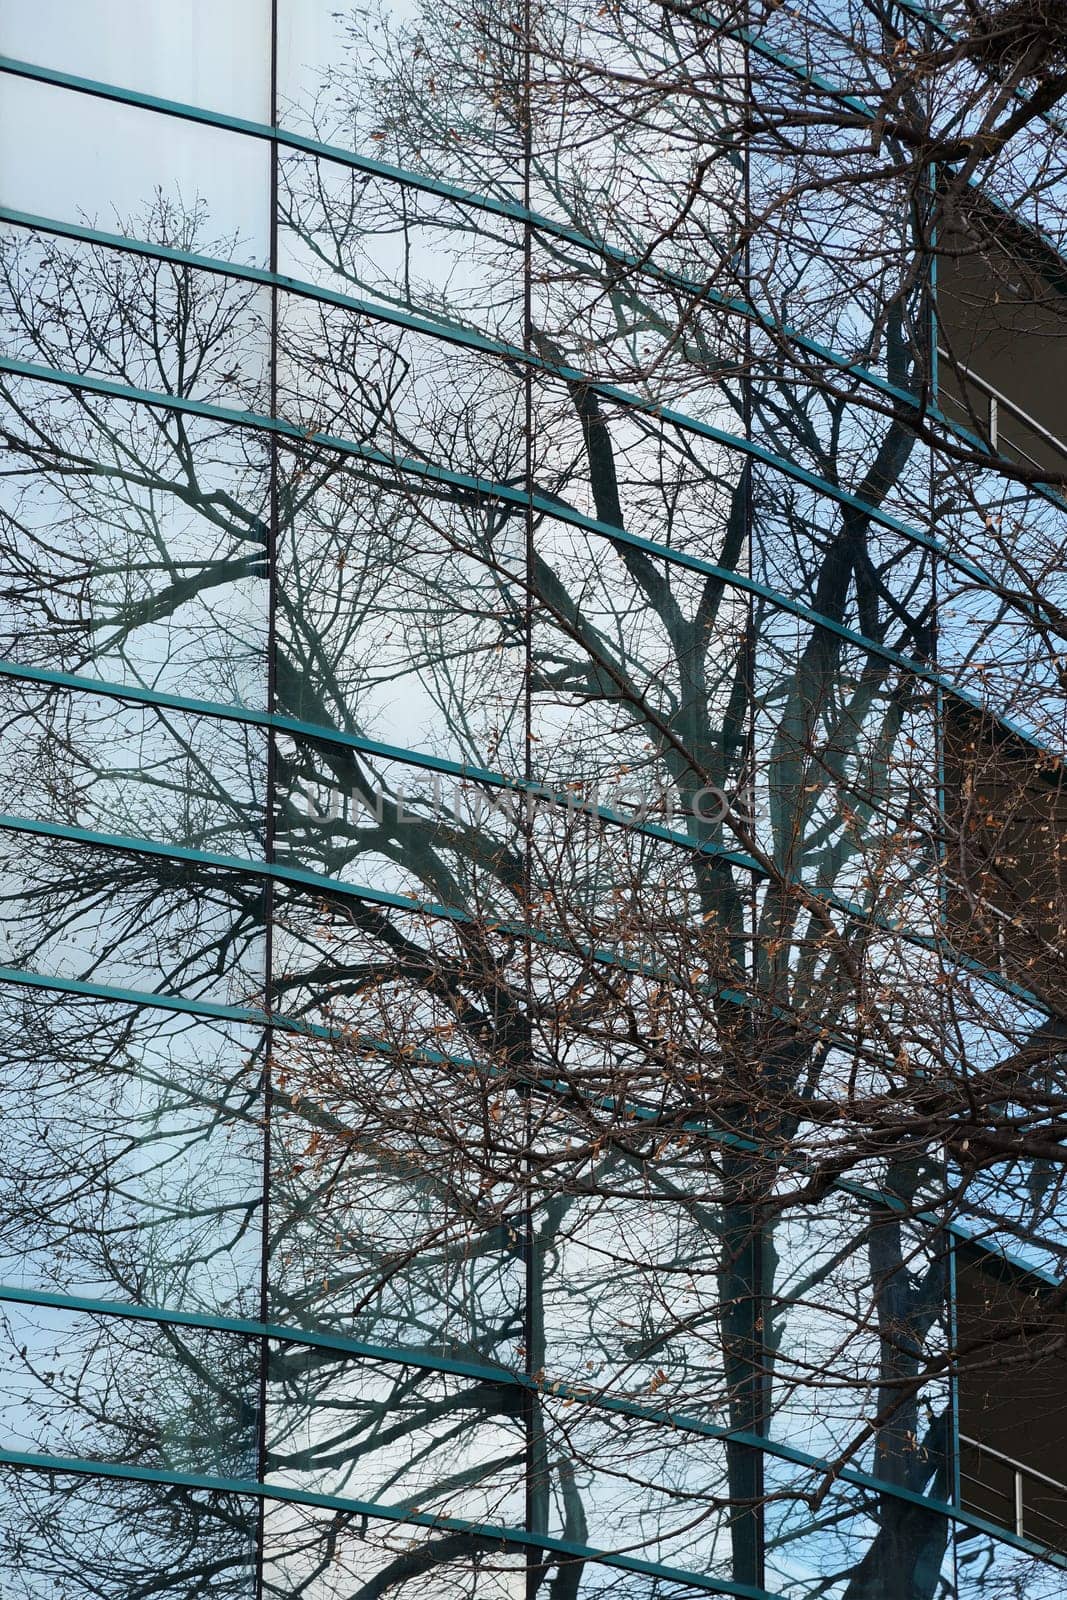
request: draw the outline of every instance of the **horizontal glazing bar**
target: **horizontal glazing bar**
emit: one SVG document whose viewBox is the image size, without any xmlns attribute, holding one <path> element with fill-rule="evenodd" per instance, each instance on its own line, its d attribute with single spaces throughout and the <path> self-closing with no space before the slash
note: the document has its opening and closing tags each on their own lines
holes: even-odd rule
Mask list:
<svg viewBox="0 0 1067 1600">
<path fill-rule="evenodd" d="M 760 598 L 780 610 L 827 631 L 867 653 L 882 659 L 979 712 L 985 709 L 980 697 L 925 665 L 822 614 L 741 573 L 631 533 L 623 527 L 594 519 L 555 499 L 535 493 L 531 498 L 513 486 L 460 473 L 433 463 L 391 457 L 374 448 L 344 438 L 300 428 L 281 419 L 109 381 L 0 356 L 0 371 L 89 393 L 201 417 L 321 448 L 355 460 L 478 497 L 493 499 L 525 509 L 532 498 L 534 510 L 541 515 L 706 576 Z M 908 530 L 888 514 L 847 492 L 828 488 L 828 496 L 906 538 Z M 1002 715 L 997 725 L 1053 761 L 1060 758 L 1029 731 Z M 765 455 L 761 447 L 724 435 L 720 442 L 762 459 Z M 803 482 L 809 475 L 792 468 L 791 475 Z"/>
<path fill-rule="evenodd" d="M 753 30 L 728 24 L 707 8 L 701 8 L 700 14 L 706 17 L 709 23 L 727 35 L 737 39 L 765 59 L 783 68 L 802 81 L 811 85 L 833 98 L 866 120 L 874 120 L 875 112 L 863 99 L 852 94 L 842 86 L 838 85 L 771 45 Z"/>
<path fill-rule="evenodd" d="M 411 186 L 514 219 L 549 227 L 576 243 L 584 242 L 581 233 L 512 202 L 499 200 L 392 165 L 339 146 L 328 145 L 284 128 L 219 112 L 5 56 L 0 56 L 0 71 L 229 131 L 314 155 L 379 176 L 406 182 Z M 804 67 L 748 30 L 725 25 L 710 12 L 703 13 L 711 24 L 840 101 L 866 120 L 873 120 L 874 111 L 861 100 Z M 586 241 L 595 249 L 603 248 L 592 241 Z"/>
<path fill-rule="evenodd" d="M 0 968 L 0 985 L 9 984 L 109 1002 L 259 1026 L 276 1021 L 263 1011 L 202 1000 L 124 988 L 68 977 L 58 977 L 5 966 Z"/>
<path fill-rule="evenodd" d="M 469 915 L 459 909 L 360 885 L 353 885 L 309 870 L 277 863 L 215 853 L 138 837 L 104 833 L 65 824 L 43 822 L 37 819 L 0 814 L 0 830 L 68 841 L 128 853 L 188 862 L 194 865 L 287 883 L 395 909 L 430 915 L 448 921 L 468 923 Z"/>
<path fill-rule="evenodd" d="M 662 1565 L 624 1554 L 504 1526 L 480 1524 L 343 1496 L 318 1493 L 252 1480 L 217 1478 L 200 1474 L 169 1472 L 157 1469 L 27 1453 L 0 1449 L 0 1464 L 36 1471 L 74 1474 L 181 1487 L 248 1497 L 267 1502 L 283 1502 L 446 1532 L 466 1533 L 497 1544 L 540 1550 L 697 1588 L 707 1593 L 733 1596 L 740 1600 L 786 1600 L 762 1588 Z"/>
<path fill-rule="evenodd" d="M 357 1357 L 453 1374 L 513 1386 L 537 1388 L 535 1383 L 503 1368 L 451 1358 L 443 1354 L 385 1346 L 301 1327 L 190 1311 L 174 1311 L 166 1308 L 104 1300 L 24 1288 L 0 1283 L 0 1301 L 84 1312 L 104 1317 L 202 1329 L 307 1346 Z"/>
<path fill-rule="evenodd" d="M 653 1410 L 545 1376 L 540 1382 L 523 1373 L 398 1346 L 384 1346 L 293 1326 L 194 1312 L 174 1312 L 161 1307 L 139 1306 L 0 1285 L 0 1301 L 83 1312 L 94 1315 L 232 1333 L 241 1337 L 262 1338 L 390 1364 L 444 1372 L 590 1406 L 597 1409 L 720 1441 L 730 1439 L 793 1464 L 818 1471 L 829 1470 L 830 1462 L 796 1448 L 743 1430 L 733 1430 L 678 1413 Z M 926 1497 L 846 1467 L 841 1476 L 858 1487 L 882 1487 L 891 1495 L 912 1503 L 928 1504 Z"/>
<path fill-rule="evenodd" d="M 916 408 L 921 404 L 917 396 L 740 299 L 719 294 L 706 283 L 689 280 L 588 235 L 570 225 L 511 201 L 488 196 L 342 147 L 327 145 L 291 130 L 236 117 L 11 58 L 0 55 L 0 72 L 14 75 L 260 139 L 451 200 L 474 209 L 532 225 L 536 229 L 653 280 L 754 320 L 764 329 L 886 394 Z M 705 9 L 703 13 L 709 23 L 795 76 L 835 98 L 870 123 L 877 113 L 862 101 L 761 39 L 757 33 L 728 25 Z M 1061 126 L 1046 113 L 1040 118 L 1057 129 Z M 972 177 L 968 186 L 977 190 L 981 185 Z"/>
<path fill-rule="evenodd" d="M 613 811 L 609 807 L 577 805 L 572 795 L 514 777 L 274 713 L 262 712 L 246 707 L 203 701 L 133 685 L 123 685 L 0 660 L 0 678 L 50 685 L 124 701 L 267 728 L 448 776 L 544 800 L 567 810 L 728 863 L 765 881 L 773 876 L 766 865 L 742 851 Z M 912 931 L 892 919 L 877 915 L 835 894 L 809 888 L 796 876 L 779 874 L 779 880 L 849 918 L 896 935 L 916 947 L 940 952 L 965 969 L 1029 1004 L 1042 1005 L 1034 995 L 972 957 L 955 949 L 948 939 Z"/>
<path fill-rule="evenodd" d="M 770 45 L 754 31 L 733 26 L 706 8 L 702 8 L 702 14 L 721 31 L 735 37 L 768 60 L 788 71 L 800 81 L 811 84 L 868 120 L 874 120 L 878 113 L 861 98 L 851 94 L 843 87 L 813 71 L 803 63 Z M 897 0 L 901 7 L 919 20 L 933 24 L 942 37 L 957 44 L 961 42 L 959 36 L 937 21 L 922 7 L 909 0 Z M 1056 131 L 1063 131 L 1061 122 L 1047 111 L 1038 111 L 1038 118 Z M 1011 92 L 1012 98 L 1018 101 L 1026 100 L 1025 92 L 1015 87 Z"/>
<path fill-rule="evenodd" d="M 676 409 L 659 405 L 633 392 L 593 378 L 576 368 L 547 361 L 519 347 L 497 341 L 458 325 L 393 308 L 263 269 L 180 250 L 57 220 L 19 212 L 0 206 L 0 223 L 40 231 L 244 281 L 259 283 L 466 348 L 530 367 L 566 384 L 580 384 L 604 398 L 684 432 L 758 458 L 762 464 L 854 509 L 860 506 L 878 519 L 887 515 L 818 476 L 730 431 L 718 429 Z M 914 546 L 931 551 L 958 572 L 1013 603 L 1013 597 L 1001 589 L 993 575 L 928 534 L 892 518 L 892 530 Z M 973 437 L 932 406 L 925 413 L 971 443 Z M 1031 605 L 1014 600 L 1021 610 L 1031 612 Z M 918 414 L 918 399 L 907 397 Z"/>
<path fill-rule="evenodd" d="M 766 880 L 771 875 L 766 866 L 749 854 L 604 807 L 578 804 L 569 792 L 552 790 L 550 786 L 462 763 L 279 714 L 188 697 L 0 660 L 0 677 L 48 685 L 164 709 L 172 709 L 209 718 L 268 728 L 463 780 L 499 788 L 553 803 L 565 809 L 715 858 Z M 929 948 L 929 936 L 914 933 L 837 896 L 820 891 L 809 891 L 831 908 Z M 789 877 L 786 882 L 802 889 L 801 880 Z M 937 947 L 950 951 L 951 946 L 937 941 Z"/>
<path fill-rule="evenodd" d="M 512 201 L 498 200 L 355 152 L 324 144 L 287 130 L 231 117 L 179 102 L 167 101 L 116 86 L 55 71 L 26 62 L 0 56 L 0 71 L 238 132 L 263 139 L 457 202 L 471 208 L 525 222 L 560 240 L 603 257 L 631 271 L 730 312 L 752 320 L 769 333 L 792 343 L 809 355 L 874 388 L 879 393 L 936 420 L 970 442 L 986 448 L 928 404 L 924 409 L 919 397 L 742 300 L 718 293 L 709 284 L 686 279 Z M 770 59 L 807 78 L 805 68 L 757 41 L 756 46 Z M 1059 500 L 1039 484 L 1038 492 Z M 868 121 L 874 113 L 862 108 Z M 821 84 L 830 92 L 836 92 L 831 85 Z"/>
<path fill-rule="evenodd" d="M 59 977 L 11 967 L 0 967 L 0 990 L 6 984 L 53 993 L 59 993 L 143 1009 L 183 1014 L 279 1030 L 331 1044 L 344 1044 L 353 1049 L 390 1057 L 397 1052 L 396 1044 L 371 1035 L 355 1034 L 345 1028 L 312 1023 L 279 1011 L 237 1007 L 149 991 L 134 990 L 71 977 Z M 492 1078 L 498 1069 L 465 1056 L 445 1053 L 422 1045 L 404 1056 L 406 1064 L 454 1067 L 467 1072 L 482 1071 Z M 682 1130 L 730 1147 L 754 1151 L 760 1148 L 755 1142 L 721 1130 L 707 1128 L 699 1122 L 684 1122 Z M 543 1077 L 532 1081 L 532 1087 L 546 1094 L 567 1093 L 568 1084 Z M 626 1106 L 627 1115 L 637 1121 L 653 1121 L 657 1113 L 649 1107 L 635 1104 Z M 617 1103 L 608 1096 L 597 1102 L 604 1110 L 617 1111 Z M 284 1095 L 280 1102 L 281 1109 L 299 1108 L 299 1103 Z"/>
<path fill-rule="evenodd" d="M 572 793 L 552 790 L 550 786 L 369 738 L 287 716 L 219 702 L 209 702 L 168 693 L 0 660 L 0 678 L 54 686 L 162 709 L 171 709 L 219 720 L 266 728 L 468 781 L 551 802 L 571 811 L 729 862 L 737 868 L 767 877 L 767 870 L 751 855 L 613 810 L 609 807 L 579 804 Z M 827 901 L 848 914 L 867 916 L 861 909 L 831 898 Z"/>
<path fill-rule="evenodd" d="M 215 870 L 312 889 L 317 893 L 469 926 L 475 919 L 462 909 L 341 880 L 273 862 L 259 862 L 136 837 L 102 833 L 65 824 L 43 822 L 36 819 L 0 814 L 0 830 L 59 840 L 125 853 L 186 862 Z M 610 968 L 650 977 L 663 976 L 650 964 L 628 959 L 606 948 L 580 948 L 516 923 L 494 920 L 490 930 Z M 750 995 L 718 985 L 707 991 L 730 1003 L 749 1009 L 755 1002 Z M 771 1006 L 769 1014 L 785 1020 L 788 1013 Z"/>
<path fill-rule="evenodd" d="M 182 861 L 240 875 L 271 880 L 346 899 L 467 925 L 474 921 L 470 914 L 458 908 L 347 882 L 301 868 L 208 852 L 133 836 L 114 835 L 36 819 L 0 814 L 0 830 L 84 843 L 89 846 Z M 625 958 L 606 948 L 580 948 L 515 922 L 495 921 L 491 930 L 610 968 L 650 977 L 661 976 L 652 965 Z M 987 981 L 1043 1013 L 1048 1009 L 1036 995 L 991 971 Z M 958 955 L 947 942 L 919 934 L 911 934 L 908 941 L 929 949 L 943 948 L 969 970 L 984 974 L 988 971 L 970 958 Z M 758 1003 L 757 997 L 717 985 L 709 992 L 728 1002 L 749 1010 Z M 826 896 L 812 893 L 794 879 L 791 886 L 815 902 L 834 910 Z M 775 1005 L 769 1013 L 786 1021 L 790 1015 Z"/>
<path fill-rule="evenodd" d="M 10 984 L 145 1008 L 171 1011 L 273 1027 L 331 1043 L 347 1040 L 357 1047 L 389 1055 L 394 1047 L 387 1042 L 366 1035 L 354 1040 L 344 1030 L 315 1024 L 277 1012 L 270 1013 L 163 995 L 157 992 L 138 991 L 67 977 L 61 978 L 0 966 L 0 985 Z M 965 1224 L 950 1220 L 946 1223 L 932 1213 L 923 1211 L 915 1214 L 925 1225 L 939 1226 L 965 1244 L 1055 1288 L 1061 1286 L 1061 1280 L 1006 1250 L 972 1234 Z M 833 1186 L 849 1194 L 905 1215 L 909 1210 L 897 1197 L 845 1179 L 835 1179 Z M 693 1121 L 684 1122 L 680 1130 L 732 1147 L 758 1152 L 758 1143 Z M 479 1065 L 471 1059 L 421 1048 L 409 1059 L 439 1065 L 452 1065 L 474 1070 Z M 652 1119 L 657 1114 L 642 1105 L 625 1108 L 638 1120 Z M 540 1087 L 548 1092 L 567 1087 L 541 1079 Z M 605 1098 L 604 1109 L 615 1109 L 615 1102 Z M 782 1163 L 803 1168 L 802 1162 Z"/>
<path fill-rule="evenodd" d="M 796 1465 L 818 1471 L 829 1470 L 830 1462 L 794 1447 L 744 1430 L 726 1428 L 678 1413 L 653 1410 L 546 1376 L 539 1381 L 523 1373 L 398 1346 L 385 1346 L 294 1326 L 194 1312 L 175 1312 L 162 1307 L 142 1306 L 0 1285 L 0 1301 L 83 1312 L 91 1315 L 232 1333 L 241 1337 L 262 1338 L 390 1364 L 444 1372 L 566 1400 L 716 1440 L 734 1440 Z M 877 1487 L 909 1503 L 938 1505 L 913 1491 L 877 1479 L 854 1468 L 843 1467 L 842 1477 L 860 1487 Z M 952 1508 L 946 1504 L 938 1508 L 950 1513 Z"/>
<path fill-rule="evenodd" d="M 174 997 L 152 992 L 131 990 L 72 978 L 60 978 L 0 966 L 0 987 L 6 984 L 156 1010 L 181 1013 L 274 1028 L 333 1044 L 346 1041 L 358 1048 L 387 1055 L 395 1048 L 388 1042 L 364 1035 L 354 1040 L 343 1030 L 316 1024 L 278 1012 L 270 1013 Z M 915 1215 L 924 1224 L 939 1227 L 968 1246 L 1056 1289 L 1062 1280 L 1005 1249 L 971 1233 L 966 1224 L 953 1220 L 947 1222 L 924 1210 Z M 681 1131 L 731 1148 L 759 1152 L 758 1143 L 690 1119 L 681 1125 Z M 842 1178 L 833 1180 L 833 1188 L 903 1215 L 908 1209 L 897 1197 Z M 407 1059 L 437 1066 L 444 1065 L 479 1071 L 479 1065 L 471 1059 L 422 1048 Z M 631 1105 L 625 1108 L 636 1120 L 653 1120 L 657 1113 L 644 1106 Z M 543 1079 L 536 1086 L 544 1093 L 566 1091 L 567 1086 Z M 778 1152 L 775 1157 L 787 1168 L 806 1171 L 801 1161 L 784 1159 Z M 604 1110 L 616 1110 L 613 1100 L 602 1100 Z M 284 1097 L 280 1106 L 292 1105 Z"/>
<path fill-rule="evenodd" d="M 375 176 L 400 183 L 497 215 L 552 230 L 578 244 L 600 248 L 577 231 L 522 207 L 517 202 L 493 198 L 340 146 L 328 144 L 286 128 L 236 116 L 188 103 L 151 95 L 130 88 L 60 71 L 40 64 L 0 55 L 0 72 L 132 106 L 261 140 Z"/>
<path fill-rule="evenodd" d="M 352 1048 L 388 1056 L 397 1052 L 395 1044 L 369 1035 L 354 1035 L 343 1028 L 311 1023 L 282 1012 L 225 1006 L 216 1003 L 118 987 L 69 977 L 60 977 L 0 966 L 0 989 L 6 984 L 93 999 L 150 1010 L 160 1010 L 277 1029 L 331 1044 L 345 1043 Z M 454 1067 L 494 1076 L 498 1069 L 470 1058 L 420 1047 L 404 1057 L 407 1063 Z M 758 1152 L 761 1147 L 756 1141 L 688 1119 L 681 1126 L 681 1132 L 695 1135 L 730 1148 Z M 629 1102 L 624 1108 L 627 1116 L 636 1121 L 654 1122 L 659 1114 L 648 1106 Z M 532 1087 L 546 1094 L 567 1094 L 567 1083 L 542 1077 L 533 1081 Z M 893 1207 L 894 1199 L 839 1181 L 836 1186 Z M 590 1101 L 609 1113 L 618 1112 L 618 1102 L 608 1096 Z M 808 1170 L 802 1160 L 778 1156 L 784 1166 L 801 1171 Z M 279 1103 L 283 1111 L 294 1103 L 284 1096 Z"/>
<path fill-rule="evenodd" d="M 529 224 L 537 230 L 589 252 L 606 257 L 614 263 L 722 307 L 756 319 L 767 328 L 801 344 L 809 352 L 893 395 L 915 404 L 917 398 L 796 331 L 784 327 L 744 301 L 720 295 L 708 285 L 685 279 L 556 219 L 530 209 L 513 200 L 499 199 L 344 148 L 327 144 L 283 128 L 229 116 L 187 103 L 165 100 L 116 85 L 57 71 L 37 64 L 0 56 L 0 72 L 238 133 L 410 187 L 486 213 Z"/>
<path fill-rule="evenodd" d="M 366 1035 L 354 1035 L 343 1028 L 311 1023 L 282 1012 L 227 1006 L 207 1001 L 118 987 L 70 977 L 58 977 L 16 968 L 0 967 L 0 989 L 5 984 L 137 1007 L 273 1028 L 332 1044 L 345 1043 L 352 1048 L 388 1056 L 394 1054 L 397 1047 L 389 1041 Z M 497 1069 L 469 1058 L 421 1047 L 404 1058 L 409 1063 L 456 1067 L 468 1071 L 483 1071 L 492 1077 Z M 755 1152 L 761 1149 L 757 1142 L 691 1120 L 683 1123 L 681 1129 L 727 1146 Z M 567 1093 L 567 1083 L 540 1077 L 531 1086 L 547 1094 Z M 657 1113 L 646 1105 L 628 1104 L 625 1108 L 627 1115 L 638 1121 L 655 1121 Z M 609 1111 L 617 1111 L 617 1103 L 608 1096 L 594 1102 Z M 806 1171 L 802 1162 L 791 1161 L 784 1164 Z M 282 1107 L 292 1103 L 283 1098 Z"/>
<path fill-rule="evenodd" d="M 41 1455 L 0 1449 L 0 1463 L 32 1470 L 67 1472 L 198 1488 L 225 1493 L 247 1495 L 268 1501 L 281 1500 L 315 1507 L 350 1511 L 367 1517 L 453 1531 L 476 1533 L 678 1581 L 694 1582 L 711 1592 L 768 1600 L 783 1600 L 764 1591 L 723 1579 L 713 1579 L 553 1537 L 498 1527 L 491 1528 L 422 1512 L 250 1480 L 214 1478 L 198 1474 L 169 1473 L 162 1470 L 96 1460 Z M 1018 1536 L 976 1513 L 846 1468 L 834 1469 L 831 1464 L 753 1435 L 715 1431 L 710 1425 L 697 1425 L 697 1431 L 742 1443 L 795 1464 L 830 1471 L 842 1482 L 921 1507 L 925 1511 L 1009 1543 L 1030 1553 L 1048 1557 L 1047 1547 Z M 661 1418 L 666 1427 L 682 1426 L 665 1412 Z M 1056 1556 L 1056 1564 L 1067 1568 L 1067 1556 Z M 290 1342 L 303 1342 L 301 1335 Z M 646 1414 L 625 1412 L 643 1418 Z"/>
<path fill-rule="evenodd" d="M 268 1012 L 184 999 L 149 991 L 138 991 L 67 977 L 58 977 L 0 966 L 0 990 L 5 984 L 92 999 L 149 1010 L 159 1010 L 273 1028 L 332 1044 L 345 1043 L 353 1048 L 388 1056 L 394 1054 L 397 1047 L 388 1041 L 365 1035 L 354 1036 L 345 1029 L 317 1024 L 276 1011 Z M 497 1069 L 467 1057 L 442 1053 L 422 1046 L 405 1057 L 406 1064 L 458 1067 L 466 1071 L 481 1071 L 491 1078 Z M 760 1147 L 752 1140 L 690 1120 L 683 1123 L 680 1130 L 728 1147 L 756 1152 Z M 568 1084 L 543 1078 L 534 1081 L 532 1087 L 546 1094 L 567 1093 Z M 658 1113 L 646 1106 L 631 1104 L 626 1106 L 626 1115 L 636 1121 L 653 1121 Z M 608 1096 L 591 1102 L 610 1112 L 618 1111 L 617 1103 Z M 293 1108 L 294 1102 L 286 1095 L 279 1102 L 280 1109 Z M 893 1206 L 892 1197 L 885 1197 L 885 1204 Z"/>
<path fill-rule="evenodd" d="M 268 1027 L 333 1044 L 345 1042 L 353 1048 L 386 1055 L 393 1054 L 396 1047 L 388 1041 L 368 1035 L 355 1035 L 344 1029 L 317 1024 L 274 1010 L 270 1011 L 227 1005 L 211 1001 L 126 988 L 70 977 L 59 977 L 0 965 L 0 987 L 6 984 L 135 1007 L 238 1023 L 255 1027 Z M 471 1070 L 478 1066 L 471 1058 L 449 1054 L 422 1047 L 406 1059 L 438 1066 L 445 1065 Z"/>
</svg>

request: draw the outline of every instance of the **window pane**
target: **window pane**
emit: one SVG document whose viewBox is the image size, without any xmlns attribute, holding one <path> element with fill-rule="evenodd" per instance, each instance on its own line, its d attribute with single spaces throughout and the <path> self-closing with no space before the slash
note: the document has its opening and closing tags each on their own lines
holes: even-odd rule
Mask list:
<svg viewBox="0 0 1067 1600">
<path fill-rule="evenodd" d="M 0 985 L 0 1067 L 8 1092 L 0 1152 L 0 1283 L 100 1299 L 248 1317 L 259 1315 L 262 1035 L 257 1029 L 14 985 Z"/>
<path fill-rule="evenodd" d="M 7 1448 L 28 1453 L 138 1465 L 163 1471 L 248 1479 L 256 1473 L 256 1404 L 259 1363 L 257 1343 L 232 1335 L 9 1302 L 0 1315 L 0 1340 L 4 1353 L 0 1390 L 0 1407 Z"/>
<path fill-rule="evenodd" d="M 262 707 L 266 698 L 268 453 L 262 440 L 200 421 L 102 397 L 71 394 L 64 386 L 4 378 L 0 382 L 9 458 L 17 465 L 3 489 L 5 517 L 0 525 L 0 657 L 118 683 L 129 683 L 197 698 Z"/>
<path fill-rule="evenodd" d="M 161 206 L 186 208 L 200 217 L 207 237 L 230 241 L 232 252 L 243 261 L 264 262 L 268 250 L 268 145 L 260 141 L 29 80 L 5 77 L 0 114 L 0 202 L 14 209 L 140 236 L 153 228 L 153 216 Z M 24 137 L 27 127 L 36 130 L 32 141 Z"/>
<path fill-rule="evenodd" d="M 165 1600 L 199 1600 L 207 1588 L 219 1600 L 253 1600 L 257 1507 L 251 1500 L 175 1487 L 55 1473 L 47 1474 L 4 1466 L 0 1468 L 0 1571 L 6 1592 L 18 1600 L 79 1600 L 89 1592 L 101 1600 L 130 1600 L 131 1595 L 148 1592 Z"/>
<path fill-rule="evenodd" d="M 254 120 L 269 121 L 270 8 L 267 0 L 182 0 L 178 5 L 159 0 L 38 0 L 33 4 L 10 4 L 0 12 L 0 52 L 69 73 L 135 89 L 142 93 L 191 103 Z"/>
</svg>

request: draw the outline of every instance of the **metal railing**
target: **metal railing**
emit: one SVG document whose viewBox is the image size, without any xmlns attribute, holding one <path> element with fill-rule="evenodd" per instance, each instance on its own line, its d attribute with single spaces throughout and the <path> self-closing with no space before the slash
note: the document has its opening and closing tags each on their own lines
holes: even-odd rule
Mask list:
<svg viewBox="0 0 1067 1600">
<path fill-rule="evenodd" d="M 960 1502 L 962 1507 L 1006 1527 L 1017 1535 L 1061 1553 L 1067 1553 L 1067 1484 L 1045 1474 L 975 1439 L 960 1434 Z M 967 1465 L 974 1465 L 976 1471 L 967 1471 Z"/>
<path fill-rule="evenodd" d="M 1062 440 L 974 371 L 951 356 L 944 348 L 938 347 L 938 357 L 948 365 L 950 371 L 978 391 L 983 405 L 972 405 L 970 396 L 952 395 L 939 384 L 939 399 L 942 404 L 946 402 L 961 413 L 967 423 L 972 421 L 971 413 L 984 422 L 989 443 L 995 452 L 1023 457 L 1028 464 L 1039 467 L 1048 465 L 1029 452 L 1012 433 L 1011 422 L 1020 426 L 1062 458 L 1067 470 L 1067 441 Z"/>
</svg>

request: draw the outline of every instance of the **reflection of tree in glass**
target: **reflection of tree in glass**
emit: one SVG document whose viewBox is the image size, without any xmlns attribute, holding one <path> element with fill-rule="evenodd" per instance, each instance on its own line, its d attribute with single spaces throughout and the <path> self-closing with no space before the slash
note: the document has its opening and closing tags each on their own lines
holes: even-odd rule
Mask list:
<svg viewBox="0 0 1067 1600">
<path fill-rule="evenodd" d="M 44 233 L 11 236 L 3 285 L 18 358 L 209 406 L 284 418 L 298 438 L 29 378 L 6 378 L 4 436 L 14 464 L 3 534 L 5 656 L 25 665 L 297 720 L 304 731 L 3 678 L 18 814 L 110 836 L 94 845 L 4 835 L 8 966 L 247 1009 L 271 1008 L 269 1208 L 260 1207 L 261 1048 L 236 1029 L 64 997 L 14 1003 L 5 1045 L 36 1109 L 6 1147 L 13 1194 L 1 1246 L 36 1281 L 101 1298 L 268 1319 L 365 1341 L 381 1358 L 284 1343 L 263 1358 L 264 1440 L 255 1460 L 256 1360 L 237 1340 L 80 1316 L 63 1336 L 80 1378 L 26 1406 L 44 1433 L 61 1411 L 74 1454 L 277 1483 L 562 1538 L 799 1594 L 939 1596 L 948 1524 L 905 1498 L 833 1483 L 840 1467 L 864 1467 L 898 1489 L 946 1497 L 946 1223 L 968 1206 L 1025 1235 L 1056 1213 L 1058 1164 L 1059 1036 L 1034 1007 L 978 980 L 937 939 L 961 830 L 938 796 L 941 690 L 931 687 L 935 638 L 956 675 L 982 673 L 992 710 L 1054 725 L 1061 614 L 1026 572 L 1054 569 L 1055 513 L 1023 467 L 1000 472 L 899 397 L 929 383 L 925 288 L 939 208 L 927 171 L 946 110 L 923 111 L 923 67 L 900 77 L 880 26 L 857 4 L 848 61 L 882 107 L 879 137 L 835 99 L 765 63 L 755 84 L 733 36 L 664 9 L 539 16 L 530 89 L 512 23 L 436 12 L 378 34 L 356 18 L 319 135 L 360 128 L 383 158 L 511 199 L 532 113 L 531 200 L 602 249 L 302 155 L 281 160 L 279 213 L 284 270 L 379 307 L 381 316 Z M 577 1562 L 536 1564 L 482 1536 L 275 1506 L 266 1515 L 264 1583 L 275 1594 L 572 1595 L 639 1581 Z M 232 1503 L 181 1487 L 158 1494 L 56 1479 L 32 1559 L 67 1594 L 76 1550 L 100 1595 L 140 1594 L 162 1570 L 175 1595 L 242 1583 L 248 1560 Z M 790 1443 L 836 1463 L 831 1478 L 727 1441 L 586 1404 L 589 1396 Z M 225 257 L 204 213 L 162 198 L 127 231 L 176 252 Z M 481 771 L 484 806 L 448 812 L 428 775 L 369 747 L 373 740 Z M 1045 926 L 1024 909 L 1010 976 L 1054 996 Z M 642 827 L 581 815 L 580 798 L 626 785 L 652 802 Z M 336 881 L 321 890 L 204 863 L 204 853 L 308 870 Z M 956 61 L 943 69 L 961 127 L 989 105 Z M 143 1527 L 121 1564 L 99 1526 L 99 1504 Z M 992 570 L 988 616 L 960 575 L 962 553 Z M 809 6 L 810 38 L 832 64 L 843 47 Z M 717 792 L 756 800 L 712 821 L 700 799 Z M 521 785 L 541 783 L 573 801 L 525 807 Z M 140 837 L 185 850 L 171 859 L 115 846 Z M 404 323 L 407 311 L 448 321 L 453 341 Z M 821 357 L 813 339 L 863 361 L 867 377 Z M 269 1294 L 253 1293 L 265 1225 Z M 426 1370 L 426 1354 L 467 1363 L 456 1375 Z M 513 346 L 502 358 L 471 344 L 476 332 Z M 766 463 L 770 452 L 838 492 Z"/>
</svg>

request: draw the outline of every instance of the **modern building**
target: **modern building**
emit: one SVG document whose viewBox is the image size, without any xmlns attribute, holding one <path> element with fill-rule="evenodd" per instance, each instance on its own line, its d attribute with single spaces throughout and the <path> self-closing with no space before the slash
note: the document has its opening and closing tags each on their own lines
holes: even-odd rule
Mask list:
<svg viewBox="0 0 1067 1600">
<path fill-rule="evenodd" d="M 0 506 L 0 914 L 0 1595 L 22 1599 L 679 1600 L 1053 1600 L 1067 1579 L 1063 1237 L 1064 751 L 1067 646 L 1064 129 L 1047 94 L 1062 49 L 1039 7 L 826 1 L 707 10 L 664 3 L 341 6 L 341 0 L 8 0 L 0 9 L 0 432 L 6 457 Z"/>
</svg>

